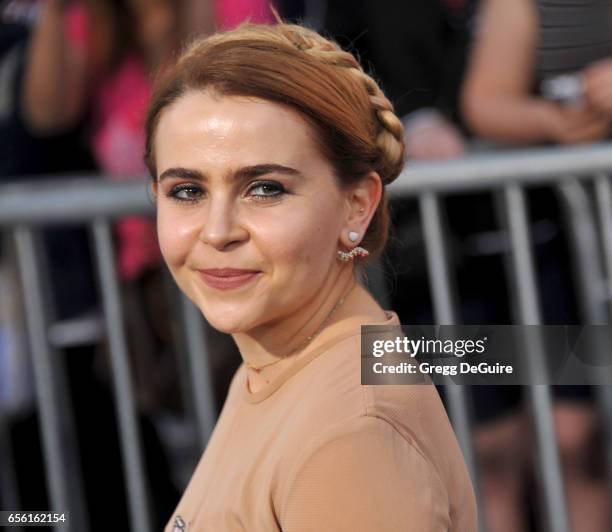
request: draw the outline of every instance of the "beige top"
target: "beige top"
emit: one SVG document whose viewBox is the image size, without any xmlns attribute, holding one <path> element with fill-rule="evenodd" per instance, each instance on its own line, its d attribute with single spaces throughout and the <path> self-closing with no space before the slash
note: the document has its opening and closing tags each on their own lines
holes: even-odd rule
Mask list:
<svg viewBox="0 0 612 532">
<path fill-rule="evenodd" d="M 318 343 L 264 388 L 254 393 L 249 392 L 245 365 L 241 365 L 234 376 L 223 409 L 207 447 L 165 532 L 194 531 L 303 532 L 374 532 L 477 532 L 475 497 L 459 446 L 435 387 L 431 385 L 395 385 L 365 386 L 360 384 L 360 324 L 373 322 L 354 316 L 332 324 L 321 333 Z M 376 324 L 399 325 L 395 312 L 386 311 L 388 320 Z"/>
</svg>

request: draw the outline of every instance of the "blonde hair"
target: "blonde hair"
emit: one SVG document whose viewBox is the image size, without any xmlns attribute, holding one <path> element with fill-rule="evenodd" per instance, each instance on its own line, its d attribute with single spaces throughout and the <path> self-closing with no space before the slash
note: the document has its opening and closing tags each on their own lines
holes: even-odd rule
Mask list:
<svg viewBox="0 0 612 532">
<path fill-rule="evenodd" d="M 333 167 L 340 186 L 350 186 L 372 171 L 377 171 L 384 185 L 392 182 L 402 170 L 404 161 L 403 127 L 390 102 L 373 78 L 364 71 L 356 58 L 333 41 L 303 26 L 281 23 L 274 25 L 244 23 L 235 29 L 196 40 L 189 45 L 157 83 L 146 120 L 146 145 L 145 160 L 152 178 L 156 179 L 154 148 L 154 135 L 162 110 L 189 90 L 212 88 L 221 94 L 251 96 L 282 104 L 294 109 L 314 128 L 319 149 Z M 361 243 L 370 251 L 370 258 L 378 256 L 384 248 L 388 234 L 389 219 L 387 194 L 384 188 L 381 200 Z"/>
</svg>

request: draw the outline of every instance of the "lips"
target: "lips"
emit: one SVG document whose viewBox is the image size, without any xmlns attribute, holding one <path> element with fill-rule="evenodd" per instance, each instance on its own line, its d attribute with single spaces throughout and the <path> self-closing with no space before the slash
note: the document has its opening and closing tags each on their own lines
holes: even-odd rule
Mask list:
<svg viewBox="0 0 612 532">
<path fill-rule="evenodd" d="M 257 273 L 257 270 L 240 269 L 228 268 L 224 268 L 220 269 L 218 268 L 209 269 L 199 270 L 201 272 L 211 276 L 224 277 L 230 277 L 239 276 L 252 273 Z"/>
<path fill-rule="evenodd" d="M 239 287 L 255 279 L 261 272 L 254 270 L 228 268 L 216 269 L 212 269 L 198 270 L 202 278 L 207 285 L 213 288 L 225 290 Z"/>
</svg>

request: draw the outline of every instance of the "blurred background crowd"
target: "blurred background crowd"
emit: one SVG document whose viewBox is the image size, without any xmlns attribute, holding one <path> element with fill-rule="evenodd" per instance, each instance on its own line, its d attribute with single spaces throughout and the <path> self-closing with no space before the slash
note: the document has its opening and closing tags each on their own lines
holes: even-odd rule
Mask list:
<svg viewBox="0 0 612 532">
<path fill-rule="evenodd" d="M 277 0 L 273 4 L 284 19 L 302 22 L 332 37 L 359 57 L 365 68 L 379 80 L 404 124 L 409 161 L 460 158 L 476 152 L 607 140 L 612 130 L 612 0 Z M 244 20 L 274 22 L 267 0 L 6 0 L 0 3 L 0 182 L 28 181 L 75 173 L 97 179 L 145 179 L 143 121 L 154 77 L 189 38 L 237 25 Z M 131 360 L 138 397 L 139 417 L 154 502 L 155 527 L 160 530 L 173 510 L 201 449 L 194 449 L 178 375 L 177 353 L 173 347 L 168 279 L 158 247 L 153 219 L 133 215 L 117 221 L 113 227 Z M 65 356 L 78 432 L 78 443 L 92 530 L 128 529 L 124 487 L 100 304 L 87 230 L 76 227 L 45 228 L 42 241 L 56 307 L 52 337 Z M 532 452 L 533 444 L 519 387 L 479 387 L 471 389 L 476 422 L 474 440 L 480 475 L 481 503 L 489 532 L 540 531 Z M 32 379 L 11 240 L 0 240 L 0 412 L 7 420 L 22 509 L 48 508 Z M 458 282 L 461 322 L 468 324 L 513 322 L 502 260 L 509 246 L 489 193 L 471 193 L 443 200 L 450 230 L 449 251 Z M 609 498 L 602 460 L 602 428 L 590 388 L 556 386 L 554 414 L 572 532 L 610 531 Z M 530 222 L 545 324 L 580 324 L 572 283 L 564 228 L 556 197 L 550 189 L 543 187 L 529 191 Z M 393 203 L 394 232 L 386 257 L 393 266 L 392 305 L 403 323 L 433 323 L 417 202 L 404 199 Z M 240 358 L 230 338 L 208 330 L 214 348 L 211 359 L 217 412 Z"/>
</svg>

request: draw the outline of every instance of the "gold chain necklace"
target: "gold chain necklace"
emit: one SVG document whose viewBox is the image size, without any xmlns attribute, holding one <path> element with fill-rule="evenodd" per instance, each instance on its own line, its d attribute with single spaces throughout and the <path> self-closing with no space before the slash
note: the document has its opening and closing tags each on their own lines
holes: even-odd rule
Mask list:
<svg viewBox="0 0 612 532">
<path fill-rule="evenodd" d="M 322 330 L 337 310 L 341 306 L 345 299 L 355 286 L 355 282 L 333 307 L 316 331 L 306 338 L 307 339 L 283 357 L 285 358 L 302 349 L 312 341 Z M 246 367 L 253 370 L 258 373 L 264 368 L 271 365 L 276 364 L 279 360 L 260 366 L 254 366 L 247 361 L 244 362 Z"/>
</svg>

